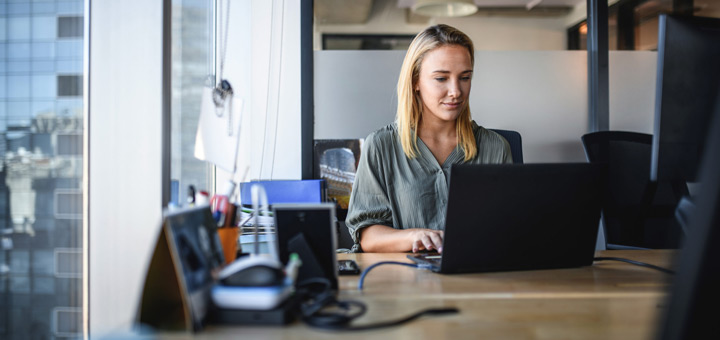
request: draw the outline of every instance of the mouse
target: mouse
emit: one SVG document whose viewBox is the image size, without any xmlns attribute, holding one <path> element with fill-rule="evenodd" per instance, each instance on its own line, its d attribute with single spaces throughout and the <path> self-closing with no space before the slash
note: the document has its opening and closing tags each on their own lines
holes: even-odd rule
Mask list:
<svg viewBox="0 0 720 340">
<path fill-rule="evenodd" d="M 261 287 L 281 285 L 285 279 L 285 275 L 282 267 L 279 261 L 271 258 L 259 256 L 250 256 L 241 258 L 231 263 L 220 272 L 219 276 L 219 280 L 222 285 L 240 287 Z"/>
</svg>

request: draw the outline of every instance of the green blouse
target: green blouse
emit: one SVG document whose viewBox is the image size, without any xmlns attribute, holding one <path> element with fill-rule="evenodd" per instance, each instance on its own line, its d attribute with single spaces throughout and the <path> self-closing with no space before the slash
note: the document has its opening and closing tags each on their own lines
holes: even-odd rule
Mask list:
<svg viewBox="0 0 720 340">
<path fill-rule="evenodd" d="M 441 166 L 421 139 L 417 139 L 418 156 L 413 159 L 408 158 L 403 152 L 396 123 L 392 123 L 372 133 L 365 139 L 351 195 L 346 223 L 354 241 L 353 251 L 361 251 L 359 243 L 360 230 L 365 227 L 378 224 L 400 229 L 421 228 L 440 230 L 444 229 L 445 216 L 449 187 L 451 165 L 464 163 L 464 151 L 457 147 Z M 478 149 L 477 155 L 466 163 L 473 164 L 488 164 L 513 163 L 509 144 L 503 137 L 496 133 L 479 126 L 473 121 L 472 126 Z"/>
</svg>

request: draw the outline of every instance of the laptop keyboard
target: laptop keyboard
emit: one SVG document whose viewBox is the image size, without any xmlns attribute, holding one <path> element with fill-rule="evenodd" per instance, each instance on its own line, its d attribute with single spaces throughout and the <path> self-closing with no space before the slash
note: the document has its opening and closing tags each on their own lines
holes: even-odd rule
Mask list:
<svg viewBox="0 0 720 340">
<path fill-rule="evenodd" d="M 417 263 L 424 264 L 429 264 L 435 267 L 439 267 L 441 263 L 442 256 L 441 255 L 433 254 L 415 254 L 406 256 Z"/>
</svg>

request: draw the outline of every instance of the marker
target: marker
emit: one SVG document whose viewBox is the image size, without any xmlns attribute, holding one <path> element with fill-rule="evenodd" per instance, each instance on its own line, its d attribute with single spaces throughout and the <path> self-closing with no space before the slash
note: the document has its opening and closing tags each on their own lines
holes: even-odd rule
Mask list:
<svg viewBox="0 0 720 340">
<path fill-rule="evenodd" d="M 290 253 L 289 260 L 286 266 L 285 271 L 286 276 L 285 281 L 285 285 L 294 285 L 299 269 L 302 264 L 297 253 Z"/>
</svg>

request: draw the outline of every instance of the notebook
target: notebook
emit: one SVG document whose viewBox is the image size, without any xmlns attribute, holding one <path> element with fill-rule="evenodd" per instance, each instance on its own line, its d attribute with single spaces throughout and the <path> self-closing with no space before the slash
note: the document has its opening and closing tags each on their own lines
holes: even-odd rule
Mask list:
<svg viewBox="0 0 720 340">
<path fill-rule="evenodd" d="M 442 256 L 435 254 L 415 254 L 407 256 L 413 261 L 429 265 L 433 271 L 441 273 L 464 273 L 580 267 L 592 264 L 598 230 L 604 182 L 604 166 L 588 163 L 558 163 L 550 164 L 468 165 L 454 165 L 451 170 L 450 183 Z"/>
</svg>

